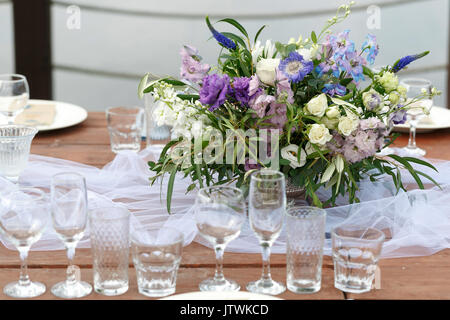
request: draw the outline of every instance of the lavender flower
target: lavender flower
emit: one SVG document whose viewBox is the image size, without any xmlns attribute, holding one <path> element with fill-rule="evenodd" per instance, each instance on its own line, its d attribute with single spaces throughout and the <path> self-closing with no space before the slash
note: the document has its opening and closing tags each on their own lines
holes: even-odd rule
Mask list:
<svg viewBox="0 0 450 320">
<path fill-rule="evenodd" d="M 212 74 L 207 76 L 203 78 L 203 82 L 202 87 L 199 93 L 200 97 L 200 103 L 210 105 L 209 111 L 213 111 L 221 106 L 225 102 L 227 95 L 231 90 L 228 75 L 223 75 L 222 78 L 216 74 Z"/>
<path fill-rule="evenodd" d="M 270 108 L 269 110 L 266 114 L 266 116 L 272 116 L 272 117 L 268 119 L 268 122 L 273 124 L 276 128 L 281 129 L 282 129 L 287 121 L 287 117 L 286 114 L 287 108 L 285 104 L 275 103 L 277 102 L 273 102 L 270 104 Z"/>
<path fill-rule="evenodd" d="M 244 77 L 236 77 L 238 78 L 234 78 L 233 85 L 233 92 L 235 99 L 241 103 L 243 105 L 247 105 L 250 99 L 249 92 L 249 88 L 250 78 Z"/>
<path fill-rule="evenodd" d="M 256 160 L 252 159 L 248 158 L 245 158 L 244 170 L 247 171 L 249 171 L 255 169 L 260 169 L 261 167 L 261 166 Z"/>
<path fill-rule="evenodd" d="M 180 54 L 182 59 L 182 64 L 180 74 L 182 79 L 185 79 L 194 82 L 198 82 L 203 79 L 210 69 L 210 66 L 207 64 L 200 64 L 201 58 L 198 54 L 198 50 L 196 48 L 186 45 L 181 48 Z"/>
<path fill-rule="evenodd" d="M 276 82 L 277 96 L 277 100 L 280 101 L 282 100 L 287 102 L 291 104 L 294 103 L 294 94 L 291 88 L 291 85 L 288 78 L 278 69 L 277 68 L 276 75 Z"/>
<path fill-rule="evenodd" d="M 403 124 L 406 122 L 407 118 L 407 112 L 405 109 L 401 109 L 403 106 L 404 105 L 399 105 L 396 107 L 400 110 L 398 110 L 390 115 L 390 121 L 397 125 L 398 124 Z"/>
<path fill-rule="evenodd" d="M 249 101 L 249 106 L 254 110 L 255 110 L 259 118 L 263 118 L 266 114 L 266 110 L 268 106 L 272 103 L 276 101 L 275 97 L 270 95 L 267 95 L 263 93 L 261 93 L 254 97 Z"/>
<path fill-rule="evenodd" d="M 367 59 L 367 61 L 371 64 L 373 64 L 377 55 L 379 51 L 379 47 L 377 43 L 376 42 L 376 36 L 374 35 L 368 34 L 365 41 L 362 45 L 362 51 L 364 52 L 368 52 Z"/>
<path fill-rule="evenodd" d="M 256 94 L 260 92 L 261 92 L 262 89 L 260 87 L 260 81 L 257 75 L 253 75 L 250 79 L 249 83 L 248 94 L 251 98 Z"/>
<path fill-rule="evenodd" d="M 279 65 L 279 68 L 290 81 L 296 83 L 302 80 L 308 74 L 313 70 L 314 66 L 312 61 L 305 61 L 301 55 L 293 50 L 286 59 L 282 60 Z"/>
<path fill-rule="evenodd" d="M 323 90 L 322 88 L 322 92 L 327 94 L 331 96 L 337 95 L 340 96 L 344 96 L 346 93 L 346 88 L 343 86 L 339 84 L 325 84 Z"/>
<path fill-rule="evenodd" d="M 394 73 L 396 73 L 407 66 L 408 65 L 412 62 L 427 55 L 429 52 L 430 51 L 426 51 L 420 54 L 406 56 L 397 61 L 391 69 Z"/>
</svg>

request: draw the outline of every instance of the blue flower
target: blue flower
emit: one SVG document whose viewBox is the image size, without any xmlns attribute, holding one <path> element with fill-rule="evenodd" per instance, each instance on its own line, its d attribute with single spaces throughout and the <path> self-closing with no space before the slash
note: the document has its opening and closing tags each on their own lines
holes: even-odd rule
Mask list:
<svg viewBox="0 0 450 320">
<path fill-rule="evenodd" d="M 367 59 L 367 61 L 371 64 L 373 64 L 377 55 L 379 51 L 379 47 L 377 43 L 376 42 L 376 38 L 374 35 L 368 34 L 365 41 L 362 45 L 362 51 L 364 52 L 368 52 Z"/>
<path fill-rule="evenodd" d="M 397 61 L 394 65 L 391 70 L 392 71 L 395 73 L 396 73 L 407 66 L 407 65 L 416 60 L 423 57 L 429 53 L 429 51 L 425 51 L 425 52 L 419 54 L 406 56 Z"/>
<path fill-rule="evenodd" d="M 281 61 L 278 68 L 292 82 L 296 83 L 301 81 L 308 74 L 313 70 L 314 66 L 313 61 L 305 61 L 302 55 L 294 51 L 289 54 L 288 57 Z"/>
<path fill-rule="evenodd" d="M 340 96 L 344 96 L 346 93 L 346 89 L 343 85 L 337 84 L 325 84 L 323 90 L 322 88 L 322 92 L 327 94 L 331 96 L 337 95 Z"/>
<path fill-rule="evenodd" d="M 214 29 L 210 22 L 208 17 L 206 17 L 206 22 L 208 26 L 208 27 L 213 35 L 214 38 L 223 46 L 231 50 L 235 50 L 236 48 L 236 43 L 231 40 L 221 33 Z"/>
</svg>

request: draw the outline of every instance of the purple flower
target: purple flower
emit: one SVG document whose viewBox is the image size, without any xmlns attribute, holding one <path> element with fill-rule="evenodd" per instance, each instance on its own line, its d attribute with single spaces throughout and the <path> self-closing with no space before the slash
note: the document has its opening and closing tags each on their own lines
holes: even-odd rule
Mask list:
<svg viewBox="0 0 450 320">
<path fill-rule="evenodd" d="M 282 60 L 279 65 L 279 68 L 290 81 L 296 83 L 300 81 L 308 74 L 313 70 L 314 66 L 312 61 L 305 61 L 302 55 L 294 51 L 289 54 L 289 55 L 286 59 Z"/>
<path fill-rule="evenodd" d="M 245 171 L 249 171 L 255 169 L 260 169 L 261 167 L 261 165 L 257 163 L 258 162 L 254 159 L 249 159 L 248 157 L 246 158 L 245 159 L 245 163 L 244 167 Z"/>
<path fill-rule="evenodd" d="M 236 48 L 236 43 L 234 42 L 230 39 L 213 28 L 210 22 L 208 17 L 206 17 L 206 22 L 208 26 L 208 27 L 213 35 L 213 36 L 221 45 L 230 50 L 235 50 Z"/>
<path fill-rule="evenodd" d="M 244 77 L 236 77 L 238 78 L 234 78 L 233 85 L 232 84 L 233 89 L 233 93 L 236 100 L 240 102 L 243 105 L 247 105 L 250 99 L 249 92 L 249 88 L 250 78 Z"/>
<path fill-rule="evenodd" d="M 416 60 L 423 57 L 429 53 L 429 51 L 426 51 L 420 54 L 405 56 L 395 63 L 391 70 L 392 71 L 395 73 L 396 73 L 407 66 L 407 65 Z"/>
<path fill-rule="evenodd" d="M 276 84 L 278 99 L 282 96 L 284 95 L 286 100 L 283 100 L 291 104 L 294 103 L 294 94 L 291 88 L 291 85 L 288 78 L 284 75 L 285 74 L 278 69 L 277 68 L 276 75 Z"/>
<path fill-rule="evenodd" d="M 255 110 L 259 118 L 263 118 L 266 114 L 266 110 L 268 106 L 276 100 L 274 96 L 263 94 L 265 93 L 260 93 L 253 97 L 249 102 L 249 106 L 254 110 Z"/>
<path fill-rule="evenodd" d="M 365 41 L 362 45 L 362 51 L 364 52 L 368 52 L 367 59 L 367 61 L 371 64 L 373 64 L 377 55 L 379 51 L 379 47 L 377 43 L 376 42 L 376 36 L 374 35 L 368 34 Z"/>
<path fill-rule="evenodd" d="M 340 96 L 344 96 L 346 93 L 346 89 L 343 85 L 337 84 L 325 84 L 323 90 L 322 88 L 322 92 L 327 94 L 331 96 L 337 95 Z"/>
<path fill-rule="evenodd" d="M 369 118 L 361 120 L 359 124 L 361 130 L 368 130 L 383 129 L 385 128 L 385 124 L 379 119 L 376 117 L 369 117 Z"/>
<path fill-rule="evenodd" d="M 249 83 L 248 94 L 251 98 L 261 91 L 260 85 L 260 81 L 257 75 L 253 75 L 250 79 Z"/>
<path fill-rule="evenodd" d="M 181 48 L 180 54 L 182 59 L 181 73 L 180 71 L 181 78 L 194 82 L 198 82 L 202 80 L 209 71 L 211 67 L 207 64 L 200 64 L 201 58 L 198 54 L 198 50 L 196 48 L 186 45 Z"/>
<path fill-rule="evenodd" d="M 266 116 L 273 116 L 268 119 L 268 122 L 273 124 L 276 128 L 282 129 L 287 121 L 287 117 L 286 114 L 287 108 L 285 104 L 275 103 L 277 102 L 272 102 L 269 110 L 266 114 Z"/>
<path fill-rule="evenodd" d="M 225 102 L 227 95 L 231 90 L 230 84 L 229 83 L 229 76 L 224 74 L 222 78 L 216 74 L 212 74 L 205 77 L 203 79 L 202 87 L 199 93 L 200 97 L 200 103 L 210 105 L 209 111 L 213 111 L 221 106 Z"/>
<path fill-rule="evenodd" d="M 403 124 L 406 122 L 407 118 L 407 112 L 405 109 L 399 109 L 402 108 L 403 106 L 404 105 L 399 105 L 396 107 L 400 110 L 398 110 L 390 115 L 390 121 L 397 125 L 398 124 Z"/>
</svg>

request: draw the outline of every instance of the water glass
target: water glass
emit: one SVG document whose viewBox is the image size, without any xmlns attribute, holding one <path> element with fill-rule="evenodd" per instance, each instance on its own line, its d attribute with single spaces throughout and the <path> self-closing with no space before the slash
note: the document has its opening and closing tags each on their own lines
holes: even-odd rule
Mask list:
<svg viewBox="0 0 450 320">
<path fill-rule="evenodd" d="M 36 128 L 16 125 L 2 125 L 0 128 L 0 175 L 14 183 L 18 182 L 20 174 L 26 167 L 28 160 L 32 141 L 38 131 Z"/>
<path fill-rule="evenodd" d="M 129 151 L 138 152 L 141 147 L 141 137 L 144 115 L 143 109 L 139 107 L 111 107 L 106 110 L 107 124 L 110 138 L 111 148 L 114 153 L 118 153 L 124 151 Z"/>
<path fill-rule="evenodd" d="M 321 278 L 323 251 L 325 230 L 326 214 L 325 210 L 314 207 L 305 206 L 303 207 L 293 207 L 288 209 L 286 221 L 287 233 L 287 250 L 286 254 L 287 274 L 287 288 L 294 293 L 314 293 L 319 291 L 321 287 Z"/>
<path fill-rule="evenodd" d="M 98 293 L 109 296 L 124 294 L 128 289 L 129 244 L 129 233 L 130 213 L 126 208 L 120 207 L 109 207 L 107 208 L 97 208 L 90 211 L 90 233 L 91 247 L 93 258 L 93 268 L 94 290 Z"/>
<path fill-rule="evenodd" d="M 8 117 L 8 124 L 13 124 L 16 116 L 24 110 L 28 104 L 29 96 L 29 88 L 27 80 L 25 76 L 18 74 L 0 74 L 0 113 Z"/>
<path fill-rule="evenodd" d="M 362 228 L 358 226 L 338 226 L 332 232 L 332 252 L 334 265 L 335 279 L 335 287 L 340 290 L 352 293 L 362 293 L 370 291 L 377 267 L 378 260 L 381 252 L 385 236 L 382 231 L 372 228 Z"/>
<path fill-rule="evenodd" d="M 179 231 L 173 228 L 158 228 L 144 227 L 139 229 L 135 229 L 131 237 L 131 248 L 134 266 L 135 265 L 139 293 L 151 297 L 163 297 L 175 293 L 177 273 L 180 266 L 183 243 L 183 234 Z"/>
<path fill-rule="evenodd" d="M 16 247 L 20 254 L 21 263 L 20 276 L 18 281 L 7 284 L 3 290 L 6 295 L 16 298 L 29 298 L 38 296 L 44 293 L 46 288 L 44 284 L 37 282 L 32 282 L 28 276 L 27 267 L 27 262 L 28 252 L 31 246 L 40 239 L 48 220 L 48 204 L 46 196 L 41 190 L 35 188 L 21 187 L 6 194 L 2 194 L 0 198 L 0 232 Z"/>
<path fill-rule="evenodd" d="M 166 125 L 159 126 L 154 119 L 153 114 L 154 110 L 158 103 L 165 103 L 163 102 L 155 102 L 153 96 L 150 94 L 146 94 L 144 97 L 145 108 L 146 118 L 146 142 L 147 146 L 164 147 L 166 143 L 170 140 L 170 127 Z"/>
</svg>

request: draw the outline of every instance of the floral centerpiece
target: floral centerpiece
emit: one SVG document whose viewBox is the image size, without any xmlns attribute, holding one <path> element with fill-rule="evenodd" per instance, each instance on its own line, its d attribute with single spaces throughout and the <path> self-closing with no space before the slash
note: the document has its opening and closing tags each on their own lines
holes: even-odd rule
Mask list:
<svg viewBox="0 0 450 320">
<path fill-rule="evenodd" d="M 148 163 L 155 175 L 151 179 L 151 184 L 168 172 L 167 206 L 169 213 L 175 174 L 181 172 L 192 181 L 187 191 L 207 185 L 234 183 L 237 187 L 247 190 L 249 173 L 260 168 L 268 167 L 283 171 L 289 184 L 305 189 L 305 196 L 317 206 L 334 204 L 338 195 L 348 196 L 349 203 L 357 202 L 358 182 L 367 177 L 373 181 L 386 174 L 391 176 L 397 190 L 404 189 L 400 173 L 401 168 L 407 169 L 420 188 L 424 188 L 421 177 L 434 181 L 426 174 L 413 168 L 412 163 L 435 168 L 424 160 L 392 154 L 380 155 L 380 151 L 393 142 L 396 137 L 391 131 L 392 125 L 406 122 L 407 109 L 423 99 L 440 93 L 435 89 L 412 99 L 406 99 L 406 89 L 400 85 L 396 74 L 413 61 L 425 56 L 428 52 L 405 57 L 375 72 L 370 66 L 380 50 L 374 35 L 368 35 L 360 50 L 350 38 L 350 30 L 335 34 L 329 28 L 348 17 L 351 5 L 342 5 L 319 33 L 311 32 L 309 38 L 290 39 L 287 43 L 266 41 L 264 45 L 258 39 L 265 26 L 261 27 L 252 40 L 243 26 L 234 19 L 227 18 L 219 21 L 230 24 L 237 32 L 218 32 L 206 16 L 206 23 L 221 50 L 216 67 L 203 63 L 197 48 L 186 45 L 181 48 L 181 80 L 170 77 L 159 78 L 149 82 L 149 73 L 144 76 L 139 86 L 139 95 L 152 94 L 157 104 L 152 116 L 158 125 L 172 125 L 172 139 L 164 148 L 158 161 Z M 331 188 L 331 197 L 324 201 L 315 194 L 320 187 Z"/>
</svg>

